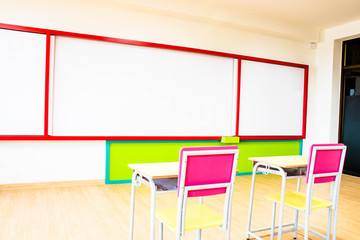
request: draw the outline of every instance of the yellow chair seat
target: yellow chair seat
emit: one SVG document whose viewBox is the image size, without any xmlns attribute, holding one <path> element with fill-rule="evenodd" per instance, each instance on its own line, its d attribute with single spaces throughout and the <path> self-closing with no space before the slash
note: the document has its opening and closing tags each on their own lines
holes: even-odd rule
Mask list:
<svg viewBox="0 0 360 240">
<path fill-rule="evenodd" d="M 210 227 L 221 226 L 223 223 L 223 217 L 219 214 L 213 211 L 213 210 L 202 204 L 197 205 L 191 205 L 187 206 L 185 218 L 185 230 L 192 230 Z M 176 231 L 177 213 L 177 207 L 173 208 L 162 208 L 156 210 L 156 217 L 168 227 L 175 232 Z"/>
<path fill-rule="evenodd" d="M 285 193 L 285 196 L 284 205 L 295 208 L 299 210 L 305 211 L 306 199 L 306 194 L 299 192 L 291 192 L 289 193 Z M 317 209 L 331 207 L 332 203 L 329 201 L 318 198 L 313 197 L 312 200 L 312 209 Z M 275 195 L 269 195 L 265 197 L 268 199 L 280 203 L 281 199 L 281 194 L 273 194 Z"/>
</svg>

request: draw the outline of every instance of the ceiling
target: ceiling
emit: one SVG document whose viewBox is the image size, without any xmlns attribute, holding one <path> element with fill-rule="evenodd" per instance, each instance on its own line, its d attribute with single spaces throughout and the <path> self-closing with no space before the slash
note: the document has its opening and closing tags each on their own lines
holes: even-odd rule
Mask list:
<svg viewBox="0 0 360 240">
<path fill-rule="evenodd" d="M 187 23 L 182 25 L 190 24 L 195 21 L 207 24 L 211 24 L 215 27 L 223 27 L 243 31 L 247 31 L 299 41 L 312 42 L 317 42 L 321 41 L 321 34 L 322 30 L 340 25 L 360 19 L 360 0 L 242 0 L 54 0 L 50 1 L 46 0 L 0 0 L 5 2 L 20 11 L 27 11 L 27 5 L 36 6 L 40 9 L 41 5 L 44 12 L 49 13 L 58 9 L 68 8 L 78 10 L 80 14 L 88 14 L 92 16 L 97 15 L 96 11 L 100 11 L 104 10 L 109 11 L 109 16 L 113 12 L 119 11 L 117 14 L 123 14 L 125 8 L 129 13 L 136 12 L 145 17 L 162 16 L 164 21 L 170 17 L 184 20 Z"/>
<path fill-rule="evenodd" d="M 255 14 L 263 15 L 269 18 L 295 23 L 314 26 L 321 28 L 321 29 L 333 27 L 339 25 L 359 19 L 360 19 L 360 0 L 282 0 L 220 0 L 222 1 L 235 6 L 243 11 L 247 10 L 251 11 Z"/>
<path fill-rule="evenodd" d="M 360 0 L 343 0 L 339 1 L 333 0 L 105 0 L 101 0 L 101 4 L 110 3 L 116 4 L 119 7 L 125 7 L 134 9 L 140 11 L 166 15 L 170 15 L 174 17 L 203 21 L 217 22 L 235 28 L 240 28 L 294 39 L 302 41 L 319 41 L 319 36 L 321 30 L 344 24 L 352 21 L 360 19 Z"/>
</svg>

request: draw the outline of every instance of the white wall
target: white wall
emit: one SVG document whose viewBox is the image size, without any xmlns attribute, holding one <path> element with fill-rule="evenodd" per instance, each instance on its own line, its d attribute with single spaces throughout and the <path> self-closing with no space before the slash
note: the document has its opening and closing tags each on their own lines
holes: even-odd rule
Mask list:
<svg viewBox="0 0 360 240">
<path fill-rule="evenodd" d="M 0 184 L 17 183 L 42 182 L 63 181 L 88 180 L 105 179 L 105 141 L 4 141 L 0 143 Z"/>
<path fill-rule="evenodd" d="M 338 143 L 339 120 L 340 100 L 341 68 L 342 41 L 360 37 L 360 20 L 353 22 L 325 30 L 323 34 L 323 40 L 317 44 L 315 67 L 313 69 L 315 73 L 309 86 L 308 122 L 307 138 L 304 142 L 303 153 L 307 155 L 310 145 L 314 143 Z"/>
<path fill-rule="evenodd" d="M 314 96 L 317 90 L 318 83 L 315 79 L 314 63 L 316 50 L 308 48 L 307 42 L 278 37 L 258 29 L 243 28 L 235 24 L 229 24 L 219 21 L 213 21 L 202 18 L 184 18 L 165 13 L 157 14 L 121 5 L 106 5 L 98 1 L 44 1 L 33 1 L 15 0 L 11 1 L 2 1 L 0 11 L 0 22 L 3 23 L 99 35 L 183 46 L 259 57 L 310 65 L 310 74 L 311 94 L 308 98 L 316 100 L 314 105 L 332 100 L 328 93 L 331 89 L 330 85 L 326 89 L 326 100 Z M 105 141 L 95 142 L 88 141 L 78 142 L 72 141 L 36 142 L 0 142 L 0 184 L 9 183 L 98 179 L 105 179 Z M 313 116 L 309 116 L 309 123 L 312 128 L 317 130 L 318 122 Z M 330 112 L 326 111 L 327 116 L 320 118 L 327 121 Z M 327 126 L 322 131 L 328 135 Z M 331 76 L 325 76 L 324 82 Z M 317 112 L 312 110 L 311 115 Z M 328 52 L 326 47 L 324 55 Z"/>
</svg>

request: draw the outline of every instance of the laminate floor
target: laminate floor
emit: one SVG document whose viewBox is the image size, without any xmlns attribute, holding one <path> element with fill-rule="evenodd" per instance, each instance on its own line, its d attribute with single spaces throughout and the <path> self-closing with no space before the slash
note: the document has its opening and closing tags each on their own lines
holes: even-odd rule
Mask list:
<svg viewBox="0 0 360 240">
<path fill-rule="evenodd" d="M 12 189 L 0 191 L 0 240 L 6 240 L 102 240 L 129 239 L 129 225 L 131 184 L 100 185 L 30 188 L 32 189 Z M 358 231 L 360 227 L 360 178 L 343 175 L 340 191 L 337 236 L 337 240 L 345 240 L 360 239 Z M 231 233 L 231 239 L 246 239 L 246 230 L 250 192 L 251 176 L 237 176 L 236 180 L 233 198 Z M 271 212 L 271 202 L 265 199 L 263 195 L 280 192 L 280 177 L 272 175 L 258 175 L 256 183 L 253 222 L 255 228 L 267 226 L 270 224 Z M 139 240 L 149 239 L 150 187 L 142 186 L 136 189 L 135 224 L 134 239 Z M 310 218 L 310 224 L 315 230 L 325 233 L 327 218 L 327 210 L 321 209 L 313 212 Z M 157 194 L 156 207 L 176 206 L 176 193 Z M 218 228 L 203 229 L 203 240 L 216 240 L 225 238 L 225 232 Z M 222 196 L 216 196 L 204 201 L 219 210 L 222 206 Z M 329 185 L 323 184 L 315 189 L 317 196 L 327 197 L 326 191 Z M 286 190 L 291 191 L 296 188 L 296 179 L 288 179 Z M 285 222 L 292 221 L 293 210 L 285 209 Z M 175 235 L 164 227 L 164 239 L 175 239 Z M 185 239 L 195 239 L 195 231 L 186 232 Z M 292 233 L 283 234 L 283 240 L 292 239 Z M 266 240 L 270 239 L 268 231 L 260 235 Z M 299 229 L 298 239 L 303 239 L 303 231 Z M 322 239 L 316 235 L 310 234 L 310 239 Z M 304 215 L 300 214 L 299 222 L 303 224 Z M 158 222 L 156 222 L 156 240 L 158 236 Z M 305 191 L 304 178 L 301 190 Z"/>
</svg>

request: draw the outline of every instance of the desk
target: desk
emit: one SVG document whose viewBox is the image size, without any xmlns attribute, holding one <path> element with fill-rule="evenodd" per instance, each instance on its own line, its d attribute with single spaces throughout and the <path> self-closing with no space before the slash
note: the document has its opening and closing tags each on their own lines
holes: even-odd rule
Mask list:
<svg viewBox="0 0 360 240">
<path fill-rule="evenodd" d="M 127 165 L 133 170 L 132 182 L 131 197 L 130 220 L 130 230 L 129 239 L 132 240 L 133 238 L 134 215 L 135 199 L 135 187 L 139 186 L 143 183 L 151 187 L 151 201 L 150 224 L 150 239 L 154 240 L 155 236 L 155 196 L 157 193 L 172 192 L 177 191 L 177 182 L 179 170 L 179 162 L 167 162 L 165 163 L 155 163 L 135 164 L 131 164 Z"/>
<path fill-rule="evenodd" d="M 300 189 L 300 176 L 306 176 L 306 167 L 308 163 L 308 158 L 303 156 L 280 156 L 278 157 L 257 157 L 249 158 L 249 160 L 256 162 L 253 168 L 253 173 L 252 178 L 250 198 L 247 231 L 247 240 L 250 236 L 259 240 L 263 238 L 261 238 L 254 233 L 258 232 L 271 229 L 270 227 L 266 228 L 251 230 L 251 220 L 253 205 L 254 192 L 256 173 L 259 171 L 265 174 L 272 174 L 281 175 L 282 177 L 281 193 L 280 210 L 279 222 L 278 231 L 278 240 L 281 240 L 281 236 L 283 232 L 282 229 L 283 226 L 289 226 L 294 224 L 289 224 L 283 225 L 283 215 L 285 190 L 286 178 L 293 177 L 298 177 L 297 191 L 301 190 Z M 273 239 L 274 235 L 270 237 Z"/>
</svg>

